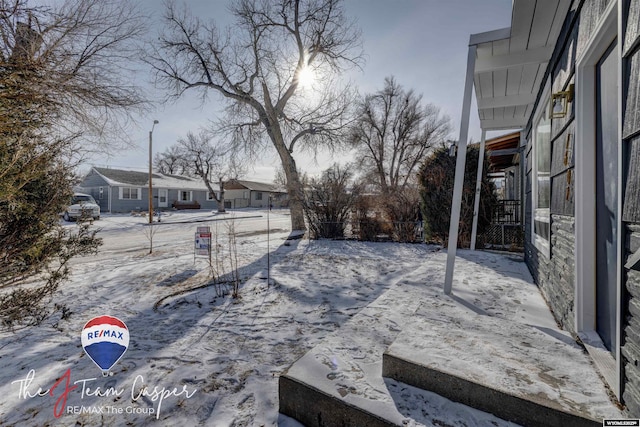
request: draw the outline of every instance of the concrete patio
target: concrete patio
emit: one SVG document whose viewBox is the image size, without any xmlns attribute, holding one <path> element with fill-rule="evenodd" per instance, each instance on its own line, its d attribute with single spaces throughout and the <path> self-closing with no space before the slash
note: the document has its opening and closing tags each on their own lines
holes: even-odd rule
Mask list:
<svg viewBox="0 0 640 427">
<path fill-rule="evenodd" d="M 279 381 L 280 412 L 309 426 L 399 426 L 442 425 L 470 426 L 483 425 L 569 426 L 602 425 L 603 418 L 622 418 L 623 414 L 613 401 L 585 351 L 566 332 L 559 329 L 521 259 L 517 256 L 481 252 L 459 251 L 452 296 L 445 296 L 442 291 L 445 257 L 444 252 L 437 252 L 425 261 L 425 267 L 407 273 L 378 298 L 291 366 Z"/>
</svg>

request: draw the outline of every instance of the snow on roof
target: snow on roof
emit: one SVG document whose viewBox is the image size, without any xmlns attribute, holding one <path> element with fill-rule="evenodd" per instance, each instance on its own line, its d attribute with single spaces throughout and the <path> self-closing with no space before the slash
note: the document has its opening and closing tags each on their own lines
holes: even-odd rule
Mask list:
<svg viewBox="0 0 640 427">
<path fill-rule="evenodd" d="M 149 173 L 123 169 L 113 169 L 109 168 L 93 167 L 93 170 L 103 178 L 110 186 L 148 186 Z M 165 174 L 158 172 L 153 172 L 152 177 L 152 186 L 159 188 L 194 190 L 200 190 L 207 191 L 208 189 L 202 180 L 185 176 Z M 211 183 L 212 188 L 217 191 L 219 188 L 217 184 Z"/>
<path fill-rule="evenodd" d="M 228 184 L 230 189 L 238 189 L 233 187 L 241 186 L 247 189 L 252 191 L 275 192 L 286 192 L 286 190 L 274 184 L 270 183 L 266 183 L 253 181 L 243 180 L 231 180 L 224 185 L 226 189 Z"/>
</svg>

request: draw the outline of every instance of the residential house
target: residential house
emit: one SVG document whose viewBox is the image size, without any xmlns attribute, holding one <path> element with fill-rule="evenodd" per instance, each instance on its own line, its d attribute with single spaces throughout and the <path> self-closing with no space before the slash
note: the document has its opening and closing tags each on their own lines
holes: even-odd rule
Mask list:
<svg viewBox="0 0 640 427">
<path fill-rule="evenodd" d="M 520 169 L 519 165 L 520 159 L 520 131 L 513 132 L 487 140 L 485 148 L 487 152 L 487 157 L 489 161 L 489 167 L 488 174 L 496 183 L 496 187 L 498 191 L 499 199 L 503 200 L 516 201 L 520 201 L 521 188 Z"/>
<path fill-rule="evenodd" d="M 513 0 L 512 27 L 470 36 L 460 144 L 466 145 L 472 90 L 474 86 L 483 137 L 490 131 L 516 128 L 520 134 L 525 233 L 525 261 L 559 323 L 583 342 L 593 361 L 617 398 L 625 405 L 630 416 L 640 418 L 640 164 L 640 0 Z M 456 244 L 450 246 L 445 292 L 450 291 Z M 454 193 L 452 231 L 456 231 L 456 198 Z M 458 160 L 465 167 L 463 154 Z"/>
<path fill-rule="evenodd" d="M 234 179 L 227 181 L 223 184 L 225 192 L 225 207 L 233 209 L 250 207 L 255 208 L 265 208 L 271 206 L 275 208 L 288 207 L 288 196 L 286 190 L 274 184 L 264 183 L 252 181 Z"/>
<path fill-rule="evenodd" d="M 79 185 L 84 192 L 92 195 L 100 205 L 101 211 L 113 213 L 148 210 L 149 173 L 131 170 L 93 167 Z M 155 172 L 152 175 L 153 206 L 154 210 L 166 210 L 174 208 L 188 208 L 217 209 L 217 202 L 201 179 Z M 217 191 L 219 186 L 213 183 L 212 187 Z"/>
<path fill-rule="evenodd" d="M 496 185 L 497 203 L 493 206 L 491 224 L 485 228 L 481 240 L 482 244 L 495 248 L 506 248 L 520 250 L 523 246 L 523 205 L 520 200 L 523 187 L 522 174 L 520 162 L 522 149 L 520 145 L 520 132 L 517 131 L 486 140 L 485 147 L 489 164 L 488 175 Z"/>
</svg>

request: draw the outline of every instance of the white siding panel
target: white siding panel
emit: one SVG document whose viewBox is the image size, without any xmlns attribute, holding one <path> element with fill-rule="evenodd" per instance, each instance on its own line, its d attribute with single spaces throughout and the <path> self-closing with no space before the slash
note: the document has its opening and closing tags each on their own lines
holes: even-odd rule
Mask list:
<svg viewBox="0 0 640 427">
<path fill-rule="evenodd" d="M 532 25 L 532 30 L 529 39 L 528 49 L 531 49 L 546 46 L 557 9 L 559 2 L 553 1 L 538 0 L 538 7 L 536 7 Z"/>
<path fill-rule="evenodd" d="M 507 80 L 506 95 L 515 95 L 519 94 L 521 84 L 522 76 L 522 72 L 523 66 L 519 66 L 517 67 L 512 67 L 507 70 Z"/>
<path fill-rule="evenodd" d="M 507 82 L 507 69 L 500 69 L 502 70 L 497 70 L 493 72 L 493 97 L 501 97 L 506 96 Z"/>
<path fill-rule="evenodd" d="M 522 105 L 524 106 L 517 106 L 514 111 L 514 118 L 527 118 L 527 112 L 528 106 L 526 105 Z"/>
<path fill-rule="evenodd" d="M 520 91 L 522 93 L 533 93 L 534 85 L 536 81 L 539 66 L 534 64 L 524 65 L 522 72 L 522 77 Z"/>
<path fill-rule="evenodd" d="M 499 40 L 492 43 L 492 51 L 494 56 L 501 55 L 505 55 L 509 53 L 509 39 L 502 39 L 504 40 Z"/>
<path fill-rule="evenodd" d="M 537 1 L 533 0 L 515 0 L 513 10 L 512 22 L 511 26 L 512 30 L 512 34 L 510 40 L 510 51 L 522 51 L 527 47 L 527 43 L 529 39 L 531 24 L 529 20 L 535 9 Z"/>
<path fill-rule="evenodd" d="M 480 83 L 480 79 L 478 75 L 476 74 L 474 77 L 474 85 L 477 99 L 482 99 L 483 97 L 482 88 Z"/>
<path fill-rule="evenodd" d="M 479 86 L 481 90 L 483 97 L 493 97 L 493 80 L 491 72 L 486 72 L 478 74 L 479 80 Z"/>
<path fill-rule="evenodd" d="M 505 107 L 504 110 L 504 117 L 508 119 L 514 118 L 515 108 L 516 107 Z"/>
</svg>

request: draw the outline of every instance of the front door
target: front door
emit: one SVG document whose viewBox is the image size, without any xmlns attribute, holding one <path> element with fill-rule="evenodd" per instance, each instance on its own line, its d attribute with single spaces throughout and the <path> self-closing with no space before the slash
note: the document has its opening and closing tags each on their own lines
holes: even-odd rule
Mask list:
<svg viewBox="0 0 640 427">
<path fill-rule="evenodd" d="M 166 189 L 159 189 L 158 192 L 158 207 L 163 208 L 164 206 L 164 208 L 168 207 L 168 190 Z"/>
<path fill-rule="evenodd" d="M 618 65 L 614 41 L 596 65 L 596 211 L 596 330 L 606 347 L 614 356 L 617 342 L 616 329 L 617 270 L 619 245 L 617 238 L 619 213 L 618 208 L 618 146 L 619 142 L 617 113 L 618 99 Z"/>
</svg>

